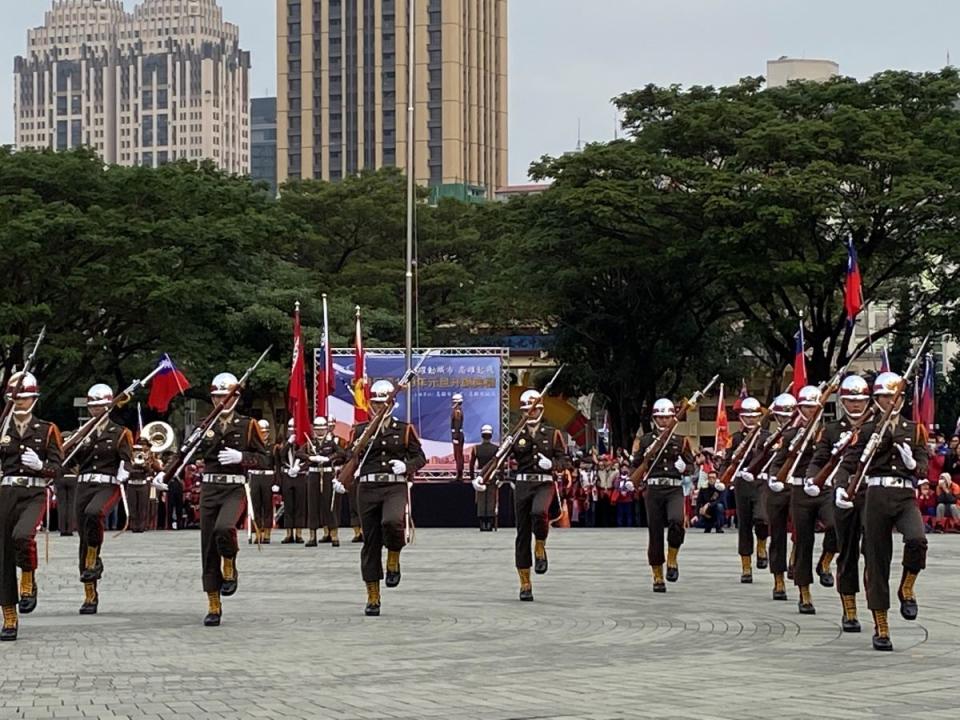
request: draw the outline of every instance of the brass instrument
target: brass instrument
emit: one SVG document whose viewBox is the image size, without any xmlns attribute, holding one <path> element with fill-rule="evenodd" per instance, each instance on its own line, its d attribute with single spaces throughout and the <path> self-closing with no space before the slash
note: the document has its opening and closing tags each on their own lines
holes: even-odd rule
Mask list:
<svg viewBox="0 0 960 720">
<path fill-rule="evenodd" d="M 133 462 L 134 466 L 154 465 L 159 464 L 159 456 L 174 447 L 176 440 L 175 431 L 168 423 L 161 421 L 153 421 L 143 427 L 141 433 L 141 440 L 145 440 L 149 444 L 145 450 L 141 443 L 136 446 L 133 455 Z"/>
</svg>

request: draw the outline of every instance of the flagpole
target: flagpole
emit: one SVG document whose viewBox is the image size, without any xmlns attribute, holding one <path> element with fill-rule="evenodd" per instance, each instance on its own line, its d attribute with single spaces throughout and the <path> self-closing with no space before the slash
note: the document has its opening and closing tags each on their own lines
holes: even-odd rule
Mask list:
<svg viewBox="0 0 960 720">
<path fill-rule="evenodd" d="M 327 295 L 323 292 L 322 297 L 323 321 L 323 350 L 324 354 L 323 397 L 324 399 L 322 413 L 324 417 L 329 417 L 329 381 L 332 371 L 330 364 L 330 360 L 332 356 L 329 349 L 329 341 L 328 308 Z M 319 399 L 320 395 L 318 390 L 317 396 Z M 319 411 L 319 407 L 314 409 Z"/>
<path fill-rule="evenodd" d="M 413 310 L 413 225 L 414 221 L 415 157 L 414 147 L 415 139 L 414 125 L 415 113 L 415 18 L 416 0 L 408 0 L 408 88 L 407 129 L 407 149 L 406 170 L 407 174 L 406 243 L 405 296 L 405 369 L 408 373 L 412 368 Z M 412 414 L 411 392 L 409 387 L 406 393 L 406 420 L 410 422 Z"/>
</svg>

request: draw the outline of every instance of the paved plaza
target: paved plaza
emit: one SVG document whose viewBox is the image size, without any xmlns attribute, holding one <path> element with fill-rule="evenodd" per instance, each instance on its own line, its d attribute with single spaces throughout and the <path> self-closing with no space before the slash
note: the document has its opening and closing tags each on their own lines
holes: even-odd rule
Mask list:
<svg viewBox="0 0 960 720">
<path fill-rule="evenodd" d="M 244 544 L 239 559 L 240 591 L 225 601 L 223 626 L 204 629 L 205 598 L 199 587 L 199 534 L 187 531 L 108 537 L 99 616 L 79 617 L 82 589 L 76 579 L 76 538 L 51 537 L 51 562 L 39 570 L 40 602 L 36 613 L 21 619 L 20 641 L 0 646 L 0 720 L 7 718 L 440 718 L 770 718 L 956 717 L 960 703 L 960 536 L 932 535 L 928 569 L 917 583 L 922 614 L 915 624 L 892 617 L 893 654 L 875 653 L 870 647 L 869 621 L 860 636 L 840 633 L 840 602 L 833 589 L 815 588 L 816 617 L 798 616 L 793 588 L 790 603 L 772 602 L 770 575 L 761 572 L 752 586 L 740 585 L 735 532 L 720 536 L 691 532 L 681 555 L 681 578 L 664 596 L 651 593 L 643 530 L 565 530 L 550 535 L 550 574 L 534 578 L 535 603 L 519 603 L 512 561 L 513 530 L 484 535 L 472 530 L 419 530 L 415 544 L 403 553 L 403 581 L 398 589 L 384 590 L 382 617 L 366 619 L 356 544 L 317 548 L 272 544 L 259 551 Z"/>
</svg>

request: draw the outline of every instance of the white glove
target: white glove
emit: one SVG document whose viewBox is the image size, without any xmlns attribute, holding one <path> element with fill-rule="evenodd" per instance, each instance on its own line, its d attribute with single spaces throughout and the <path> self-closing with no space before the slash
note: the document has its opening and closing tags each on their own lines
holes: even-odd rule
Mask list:
<svg viewBox="0 0 960 720">
<path fill-rule="evenodd" d="M 125 482 L 130 477 L 130 473 L 126 468 L 124 463 L 121 462 L 117 470 L 116 477 L 119 483 Z"/>
<path fill-rule="evenodd" d="M 37 471 L 43 470 L 43 463 L 36 452 L 31 448 L 27 447 L 21 454 L 21 462 L 25 467 Z"/>
<path fill-rule="evenodd" d="M 848 494 L 844 488 L 838 487 L 835 492 L 835 503 L 838 508 L 845 509 L 850 509 L 854 507 L 853 502 L 850 501 Z"/>
<path fill-rule="evenodd" d="M 724 483 L 717 481 L 714 486 L 715 490 L 719 492 L 724 492 L 726 488 Z"/>
<path fill-rule="evenodd" d="M 629 480 L 627 480 L 624 484 L 624 490 L 627 492 L 632 492 L 635 490 L 635 486 L 633 482 Z"/>
<path fill-rule="evenodd" d="M 898 451 L 904 465 L 907 470 L 913 470 L 917 467 L 917 463 L 913 455 L 912 449 L 907 442 L 895 445 Z"/>
<path fill-rule="evenodd" d="M 776 493 L 779 493 L 783 491 L 785 487 L 783 483 L 776 480 L 776 476 L 770 476 L 768 479 L 768 486 L 770 490 Z"/>
<path fill-rule="evenodd" d="M 168 485 L 164 481 L 165 477 L 163 472 L 159 472 L 151 479 L 150 484 L 154 487 L 162 491 L 168 490 Z"/>
<path fill-rule="evenodd" d="M 686 471 L 687 464 L 682 457 L 678 457 L 674 463 L 674 466 L 677 471 L 682 474 Z"/>
<path fill-rule="evenodd" d="M 552 460 L 543 455 L 538 453 L 539 460 L 538 461 L 538 467 L 543 470 L 552 470 L 553 466 Z"/>
<path fill-rule="evenodd" d="M 482 482 L 481 478 L 477 477 L 472 480 L 472 484 L 474 489 L 478 492 L 485 492 L 487 489 L 486 485 Z"/>
<path fill-rule="evenodd" d="M 338 480 L 334 479 L 332 483 L 332 487 L 336 494 L 340 494 L 341 495 L 346 493 L 347 491 L 344 485 Z"/>
<path fill-rule="evenodd" d="M 833 452 L 836 453 L 840 451 L 848 441 L 852 433 L 849 431 L 844 431 L 839 437 L 837 442 L 833 446 Z"/>
<path fill-rule="evenodd" d="M 280 493 L 281 490 L 279 485 L 274 485 L 272 486 L 271 487 L 271 492 L 274 493 Z"/>
<path fill-rule="evenodd" d="M 389 462 L 391 469 L 392 473 L 396 475 L 401 475 L 406 474 L 407 470 L 407 466 L 405 462 L 401 460 L 390 460 Z"/>
<path fill-rule="evenodd" d="M 242 463 L 243 459 L 243 455 L 241 451 L 230 448 L 225 448 L 218 453 L 218 463 L 222 465 L 237 465 Z"/>
<path fill-rule="evenodd" d="M 309 458 L 312 463 L 323 465 L 330 463 L 330 458 L 326 456 L 322 455 L 313 455 Z"/>
<path fill-rule="evenodd" d="M 749 482 L 753 482 L 755 479 L 754 475 L 748 471 L 743 470 L 737 473 L 737 477 Z"/>
<path fill-rule="evenodd" d="M 300 474 L 301 463 L 299 458 L 296 458 L 287 470 L 287 475 L 292 478 L 296 477 Z"/>
<path fill-rule="evenodd" d="M 812 478 L 808 478 L 804 480 L 803 490 L 807 495 L 812 497 L 816 497 L 820 495 L 821 489 L 813 482 Z"/>
</svg>

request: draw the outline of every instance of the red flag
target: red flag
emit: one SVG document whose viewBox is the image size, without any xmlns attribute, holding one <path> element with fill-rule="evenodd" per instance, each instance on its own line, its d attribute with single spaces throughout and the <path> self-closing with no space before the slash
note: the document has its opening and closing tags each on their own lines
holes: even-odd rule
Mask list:
<svg viewBox="0 0 960 720">
<path fill-rule="evenodd" d="M 890 372 L 890 364 L 889 359 L 888 350 L 885 346 L 881 352 L 881 359 L 880 372 Z"/>
<path fill-rule="evenodd" d="M 852 325 L 863 306 L 862 297 L 862 286 L 857 254 L 851 237 L 848 242 L 848 258 L 844 291 L 844 301 L 848 324 Z"/>
<path fill-rule="evenodd" d="M 928 356 L 926 357 L 922 387 L 920 393 L 920 421 L 928 431 L 934 430 L 934 416 L 935 412 L 934 393 L 934 375 L 935 369 L 932 357 Z"/>
<path fill-rule="evenodd" d="M 742 402 L 749 397 L 749 392 L 746 384 L 745 379 L 742 379 L 742 383 L 740 391 L 738 396 L 734 404 L 733 409 L 738 412 L 739 412 L 742 406 Z"/>
<path fill-rule="evenodd" d="M 718 456 L 721 456 L 730 444 L 729 424 L 726 409 L 724 402 L 724 386 L 721 382 L 717 407 L 714 449 Z"/>
<path fill-rule="evenodd" d="M 367 385 L 365 362 L 360 319 L 360 309 L 357 305 L 356 310 L 355 345 L 354 374 L 353 378 L 354 418 L 355 423 L 364 422 L 369 419 L 369 389 Z"/>
<path fill-rule="evenodd" d="M 288 386 L 287 411 L 294 420 L 294 432 L 298 443 L 304 443 L 310 435 L 312 425 L 307 392 L 300 316 L 299 301 L 295 305 L 293 333 L 293 345 L 291 371 Z"/>
<path fill-rule="evenodd" d="M 170 401 L 179 394 L 183 394 L 191 385 L 187 379 L 174 365 L 168 354 L 163 354 L 160 363 L 161 370 L 153 377 L 147 402 L 148 407 L 160 413 L 164 413 L 168 411 Z"/>
<path fill-rule="evenodd" d="M 804 341 L 802 321 L 801 321 L 799 333 L 796 337 L 795 356 L 793 366 L 794 376 L 791 390 L 794 396 L 798 398 L 800 389 L 807 384 L 807 377 L 805 367 Z"/>
<path fill-rule="evenodd" d="M 333 364 L 329 335 L 327 296 L 323 293 L 323 335 L 322 339 L 323 355 L 323 365 L 316 379 L 316 401 L 315 406 L 318 415 L 329 416 L 330 412 L 329 403 L 329 397 L 334 394 L 336 386 L 335 381 L 335 370 Z"/>
</svg>

